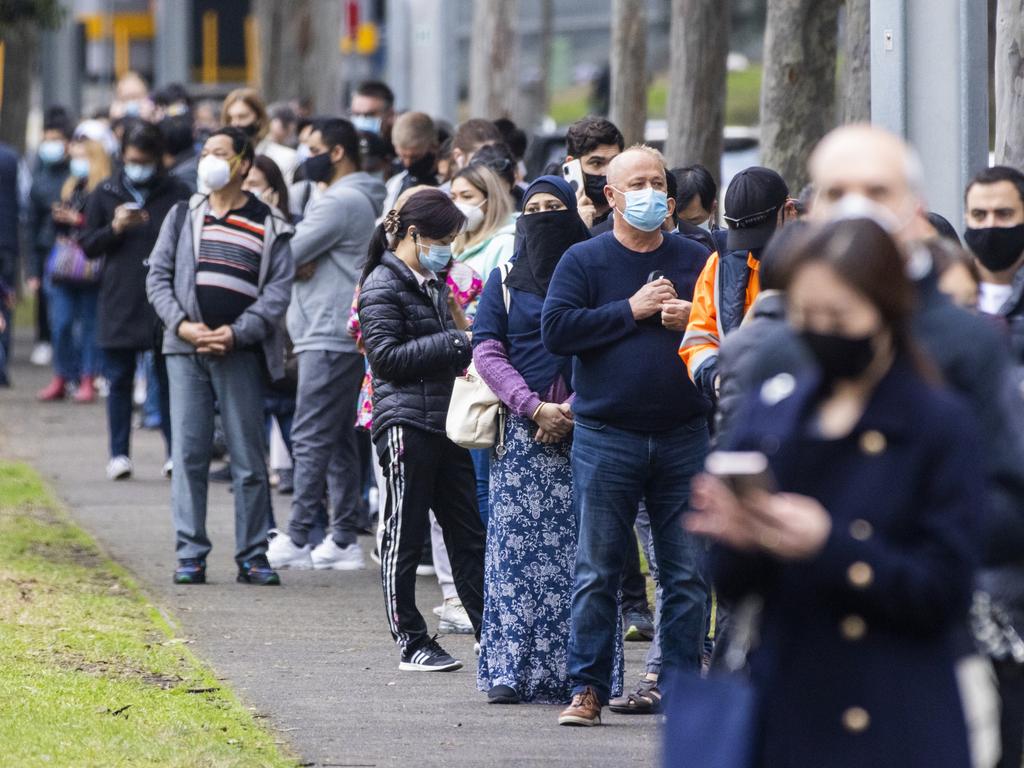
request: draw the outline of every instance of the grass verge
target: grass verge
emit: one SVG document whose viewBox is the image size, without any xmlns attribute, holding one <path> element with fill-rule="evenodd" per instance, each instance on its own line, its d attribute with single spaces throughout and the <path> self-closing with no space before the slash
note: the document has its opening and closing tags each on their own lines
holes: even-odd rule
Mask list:
<svg viewBox="0 0 1024 768">
<path fill-rule="evenodd" d="M 68 521 L 37 475 L 25 465 L 0 462 L 0 649 L 0 740 L 3 764 L 21 766 L 149 766 L 172 767 L 297 766 L 276 745 L 272 734 L 257 724 L 253 716 L 188 649 L 153 605 L 146 601 L 128 574 L 103 555 L 91 538 Z"/>
</svg>

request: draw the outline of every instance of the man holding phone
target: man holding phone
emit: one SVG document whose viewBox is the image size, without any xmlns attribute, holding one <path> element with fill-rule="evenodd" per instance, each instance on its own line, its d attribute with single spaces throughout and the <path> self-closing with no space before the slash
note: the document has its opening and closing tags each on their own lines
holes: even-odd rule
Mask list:
<svg viewBox="0 0 1024 768">
<path fill-rule="evenodd" d="M 566 140 L 567 155 L 562 167 L 562 174 L 572 185 L 577 194 L 579 214 L 590 229 L 605 221 L 611 213 L 611 208 L 605 197 L 606 174 L 608 163 L 624 150 L 624 139 L 619 129 L 607 119 L 594 116 L 588 116 L 572 124 L 567 131 Z"/>
<path fill-rule="evenodd" d="M 179 201 L 188 199 L 189 191 L 186 184 L 163 171 L 164 140 L 158 128 L 148 123 L 138 123 L 127 128 L 122 147 L 123 167 L 99 185 L 90 196 L 85 211 L 85 226 L 79 243 L 88 258 L 105 258 L 101 279 L 97 324 L 97 343 L 103 349 L 102 360 L 110 388 L 107 404 L 110 453 L 106 476 L 113 481 L 131 478 L 130 437 L 133 405 L 132 392 L 138 354 L 155 348 L 159 322 L 146 296 L 147 261 L 168 211 Z M 162 357 L 157 349 L 157 366 L 160 383 L 161 428 L 165 439 L 168 460 L 164 467 L 164 474 L 170 473 L 170 421 L 166 374 Z"/>
<path fill-rule="evenodd" d="M 692 241 L 663 234 L 661 227 L 673 204 L 668 197 L 664 161 L 655 149 L 636 145 L 610 162 L 604 200 L 614 213 L 613 231 L 572 246 L 560 260 L 552 279 L 543 312 L 542 331 L 545 346 L 555 354 L 574 356 L 575 430 L 572 463 L 579 535 L 568 668 L 574 686 L 572 703 L 559 717 L 563 725 L 596 725 L 611 692 L 614 640 L 617 619 L 616 595 L 640 500 L 644 498 L 651 523 L 663 593 L 663 608 L 660 632 L 665 668 L 697 671 L 700 665 L 707 589 L 699 568 L 699 544 L 682 529 L 681 517 L 688 504 L 690 478 L 701 469 L 709 446 L 706 415 L 710 404 L 697 390 L 675 354 L 688 318 L 693 287 L 707 257 L 706 250 Z"/>
</svg>

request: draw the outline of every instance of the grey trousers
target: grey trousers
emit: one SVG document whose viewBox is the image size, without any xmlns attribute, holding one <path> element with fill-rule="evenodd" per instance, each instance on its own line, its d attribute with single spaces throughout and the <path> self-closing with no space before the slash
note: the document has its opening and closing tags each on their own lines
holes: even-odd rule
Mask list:
<svg viewBox="0 0 1024 768">
<path fill-rule="evenodd" d="M 166 360 L 168 373 L 173 443 L 172 508 L 178 558 L 205 558 L 212 548 L 206 530 L 208 478 L 214 430 L 215 402 L 218 406 L 230 456 L 235 509 L 236 561 L 240 563 L 266 551 L 271 509 L 267 468 L 263 411 L 263 367 L 259 351 L 242 350 L 220 357 L 201 355 L 167 355 Z"/>
<path fill-rule="evenodd" d="M 661 613 L 663 597 L 663 592 L 658 575 L 658 570 L 652 535 L 650 519 L 645 508 L 642 504 L 636 519 L 635 527 L 642 548 L 648 563 L 649 572 L 655 583 L 655 599 L 654 622 L 655 632 L 645 660 L 646 673 L 660 675 L 662 666 L 662 657 L 660 640 Z"/>
<path fill-rule="evenodd" d="M 311 350 L 298 353 L 298 391 L 291 435 L 294 491 L 288 533 L 297 546 L 305 546 L 326 492 L 330 506 L 330 533 L 337 545 L 344 547 L 357 541 L 362 485 L 361 463 L 356 439 L 355 422 L 358 396 L 365 370 L 364 357 L 357 353 Z"/>
</svg>

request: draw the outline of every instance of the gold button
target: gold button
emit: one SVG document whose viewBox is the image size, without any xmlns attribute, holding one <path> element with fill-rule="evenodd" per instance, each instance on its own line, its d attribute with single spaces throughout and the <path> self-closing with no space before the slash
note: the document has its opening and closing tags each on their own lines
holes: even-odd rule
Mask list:
<svg viewBox="0 0 1024 768">
<path fill-rule="evenodd" d="M 865 520 L 861 519 L 856 519 L 851 522 L 849 529 L 850 535 L 855 539 L 862 542 L 870 539 L 873 534 L 873 526 Z"/>
<path fill-rule="evenodd" d="M 886 438 L 881 432 L 874 430 L 869 430 L 862 434 L 860 440 L 860 445 L 861 449 L 865 454 L 872 455 L 878 455 L 882 453 L 886 450 L 887 444 Z"/>
<path fill-rule="evenodd" d="M 856 561 L 848 569 L 847 575 L 850 583 L 856 588 L 861 589 L 865 589 L 871 585 L 874 577 L 873 570 L 869 564 L 861 561 Z"/>
<path fill-rule="evenodd" d="M 840 633 L 844 639 L 852 642 L 861 640 L 866 635 L 867 629 L 867 625 L 864 619 L 858 615 L 852 614 L 845 617 L 840 624 Z"/>
<path fill-rule="evenodd" d="M 863 707 L 850 707 L 843 712 L 842 717 L 842 722 L 843 726 L 848 732 L 856 734 L 862 733 L 867 730 L 870 725 L 870 715 Z"/>
</svg>

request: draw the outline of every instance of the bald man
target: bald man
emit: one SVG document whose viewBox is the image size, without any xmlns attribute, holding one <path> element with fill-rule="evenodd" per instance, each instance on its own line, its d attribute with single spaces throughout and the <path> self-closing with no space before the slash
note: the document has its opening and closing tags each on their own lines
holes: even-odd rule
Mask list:
<svg viewBox="0 0 1024 768">
<path fill-rule="evenodd" d="M 567 669 L 573 685 L 573 703 L 559 715 L 560 725 L 596 725 L 613 688 L 621 686 L 612 676 L 617 621 L 616 594 L 640 500 L 644 498 L 651 524 L 664 597 L 660 633 L 665 668 L 695 672 L 699 670 L 707 589 L 698 566 L 700 545 L 684 531 L 680 519 L 688 504 L 690 480 L 702 467 L 708 448 L 707 414 L 710 404 L 694 387 L 676 354 L 688 317 L 693 287 L 708 254 L 695 243 L 660 230 L 674 203 L 666 195 L 665 163 L 658 151 L 639 145 L 615 157 L 609 165 L 604 193 L 614 217 L 613 230 L 571 247 L 560 260 L 549 287 L 542 318 L 543 342 L 551 353 L 574 357 L 574 496 L 579 532 Z"/>
<path fill-rule="evenodd" d="M 971 403 L 984 436 L 989 486 L 989 514 L 984 521 L 984 555 L 978 585 L 1011 615 L 1016 630 L 1024 635 L 1024 421 L 1024 407 L 1004 342 L 988 321 L 956 307 L 940 291 L 926 242 L 936 234 L 925 218 L 923 171 L 915 151 L 898 137 L 874 126 L 856 125 L 836 129 L 822 140 L 810 158 L 809 169 L 816 193 L 809 217 L 819 222 L 860 212 L 880 220 L 903 245 L 918 292 L 918 307 L 913 326 L 915 336 L 940 370 L 944 382 Z M 1024 666 L 998 657 L 995 662 L 1002 704 L 1003 759 L 998 765 L 1020 767 L 1024 742 Z M 967 705 L 978 700 L 970 695 L 964 699 Z"/>
</svg>

